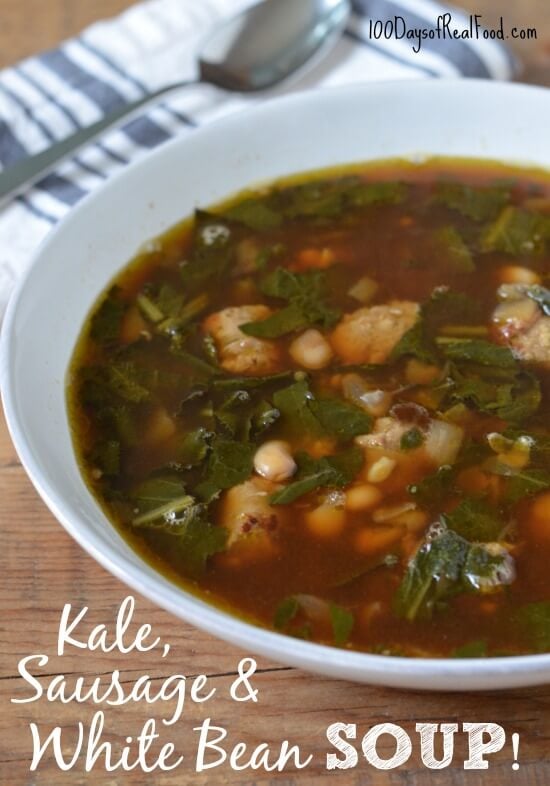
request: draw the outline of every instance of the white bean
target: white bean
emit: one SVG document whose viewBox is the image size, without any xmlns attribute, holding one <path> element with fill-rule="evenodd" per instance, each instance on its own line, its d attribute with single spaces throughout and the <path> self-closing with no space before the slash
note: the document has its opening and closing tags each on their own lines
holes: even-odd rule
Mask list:
<svg viewBox="0 0 550 786">
<path fill-rule="evenodd" d="M 254 457 L 254 470 L 261 476 L 269 480 L 276 482 L 280 482 L 289 478 L 295 473 L 297 466 L 291 454 L 289 443 L 277 440 L 273 440 L 265 443 L 259 447 Z"/>
<path fill-rule="evenodd" d="M 330 345 L 320 331 L 313 329 L 309 329 L 295 339 L 291 344 L 289 348 L 289 352 L 294 361 L 305 368 L 313 370 L 318 370 L 327 366 L 333 357 L 333 353 Z"/>
<path fill-rule="evenodd" d="M 368 391 L 362 394 L 360 405 L 371 415 L 376 418 L 381 417 L 387 414 L 391 407 L 393 402 L 393 395 L 391 392 L 377 389 Z"/>
<path fill-rule="evenodd" d="M 379 286 L 377 282 L 368 276 L 364 276 L 355 283 L 348 291 L 348 295 L 366 305 L 372 301 L 379 289 Z"/>
<path fill-rule="evenodd" d="M 380 483 L 386 480 L 391 474 L 395 468 L 397 462 L 393 459 L 384 455 L 374 463 L 369 469 L 367 475 L 367 480 L 371 483 Z"/>
<path fill-rule="evenodd" d="M 346 520 L 346 515 L 344 509 L 330 505 L 323 504 L 306 513 L 306 524 L 310 532 L 317 537 L 329 539 L 338 536 L 344 528 Z"/>
<path fill-rule="evenodd" d="M 501 267 L 499 270 L 499 278 L 501 282 L 515 284 L 515 283 L 532 285 L 540 283 L 541 280 L 539 275 L 535 272 L 525 267 L 517 265 L 507 265 Z"/>
<path fill-rule="evenodd" d="M 368 484 L 361 484 L 348 489 L 346 493 L 346 508 L 351 511 L 363 511 L 371 509 L 381 501 L 382 497 L 382 493 L 376 486 Z"/>
<path fill-rule="evenodd" d="M 372 389 L 359 374 L 351 373 L 342 377 L 342 390 L 346 398 L 365 410 L 374 417 L 381 417 L 385 415 L 391 407 L 393 401 L 393 397 L 392 393 L 381 389 Z"/>
<path fill-rule="evenodd" d="M 492 321 L 498 325 L 510 325 L 520 331 L 526 329 L 540 314 L 537 303 L 528 297 L 518 298 L 518 299 L 512 298 L 505 300 L 497 306 L 493 313 Z"/>
<path fill-rule="evenodd" d="M 428 456 L 439 466 L 446 464 L 453 464 L 456 458 L 462 444 L 464 436 L 464 430 L 458 425 L 440 420 L 435 419 L 431 421 L 425 442 L 425 449 Z"/>
</svg>

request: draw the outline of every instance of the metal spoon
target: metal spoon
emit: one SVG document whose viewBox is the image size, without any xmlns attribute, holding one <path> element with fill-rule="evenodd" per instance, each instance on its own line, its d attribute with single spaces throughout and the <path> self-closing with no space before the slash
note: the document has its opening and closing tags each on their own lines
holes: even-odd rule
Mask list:
<svg viewBox="0 0 550 786">
<path fill-rule="evenodd" d="M 350 11 L 349 0 L 264 0 L 258 4 L 219 24 L 205 41 L 198 58 L 199 73 L 196 80 L 173 83 L 113 111 L 94 124 L 75 133 L 40 153 L 25 158 L 0 174 L 0 205 L 37 181 L 63 160 L 76 152 L 102 133 L 128 116 L 171 91 L 193 84 L 209 83 L 230 91 L 249 92 L 264 90 L 274 86 L 312 61 L 314 56 L 326 50 L 336 41 L 346 22 Z"/>
</svg>

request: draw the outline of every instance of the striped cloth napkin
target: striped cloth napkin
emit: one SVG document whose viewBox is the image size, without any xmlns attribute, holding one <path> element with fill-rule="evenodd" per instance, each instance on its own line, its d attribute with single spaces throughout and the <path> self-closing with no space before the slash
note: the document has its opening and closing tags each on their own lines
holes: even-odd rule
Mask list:
<svg viewBox="0 0 550 786">
<path fill-rule="evenodd" d="M 21 275 L 38 243 L 75 204 L 122 168 L 175 135 L 194 133 L 197 126 L 286 91 L 375 80 L 455 76 L 507 79 L 513 76 L 516 62 L 505 47 L 492 40 L 423 40 L 420 54 L 412 51 L 412 42 L 405 40 L 369 40 L 369 20 L 393 20 L 396 14 L 405 20 L 408 28 L 435 29 L 438 15 L 447 10 L 431 0 L 353 0 L 353 14 L 342 38 L 326 59 L 302 76 L 265 94 L 240 96 L 203 84 L 175 92 L 140 116 L 110 132 L 0 210 L 0 317 L 16 279 Z M 79 36 L 0 72 L 0 166 L 5 167 L 92 123 L 111 110 L 175 80 L 192 79 L 196 73 L 196 53 L 205 35 L 218 19 L 251 5 L 248 0 L 148 0 L 135 6 L 117 18 L 92 25 Z M 460 29 L 469 24 L 465 13 L 452 9 L 452 26 Z"/>
</svg>

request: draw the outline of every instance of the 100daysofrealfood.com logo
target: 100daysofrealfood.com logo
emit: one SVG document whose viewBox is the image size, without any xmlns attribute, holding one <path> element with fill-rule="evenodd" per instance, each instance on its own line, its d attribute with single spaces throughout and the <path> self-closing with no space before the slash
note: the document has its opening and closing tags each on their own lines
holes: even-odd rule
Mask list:
<svg viewBox="0 0 550 786">
<path fill-rule="evenodd" d="M 509 738 L 503 727 L 493 722 L 447 723 L 416 722 L 415 733 L 409 733 L 399 725 L 387 722 L 361 729 L 341 718 L 327 725 L 315 755 L 289 740 L 263 742 L 239 740 L 234 731 L 213 720 L 215 697 L 226 689 L 232 702 L 259 704 L 259 691 L 255 684 L 257 666 L 254 658 L 242 658 L 228 687 L 223 688 L 204 673 L 190 678 L 178 672 L 161 678 L 139 673 L 133 679 L 123 678 L 118 669 L 98 675 L 52 674 L 48 654 L 36 653 L 20 658 L 18 694 L 11 702 L 28 706 L 32 718 L 32 704 L 48 702 L 52 716 L 56 706 L 74 703 L 94 712 L 90 721 L 78 721 L 75 735 L 67 726 L 29 721 L 30 745 L 29 770 L 37 771 L 46 758 L 52 757 L 61 771 L 170 771 L 183 768 L 200 773 L 225 766 L 235 771 L 281 772 L 303 770 L 314 764 L 329 771 L 371 766 L 379 770 L 393 770 L 406 765 L 415 749 L 419 751 L 422 764 L 429 770 L 439 770 L 451 766 L 455 757 L 455 737 L 465 735 L 468 753 L 462 764 L 465 770 L 488 770 L 491 755 L 503 750 Z M 97 625 L 87 634 L 84 629 L 88 608 L 75 612 L 67 603 L 61 614 L 57 634 L 57 656 L 62 659 L 71 653 L 120 653 L 125 664 L 127 654 L 157 652 L 160 659 L 168 657 L 170 645 L 154 634 L 150 624 L 131 630 L 136 601 L 129 595 L 119 607 L 116 617 L 111 623 Z M 138 734 L 125 736 L 121 717 L 107 718 L 119 708 L 135 703 L 141 704 L 149 715 Z M 187 729 L 181 726 L 188 703 L 208 705 L 209 714 L 200 725 Z M 511 734 L 512 770 L 518 770 L 519 735 Z M 173 731 L 180 744 L 162 739 L 167 731 Z M 193 739 L 185 754 L 181 750 L 183 738 Z M 390 755 L 381 741 L 383 737 L 392 739 Z"/>
<path fill-rule="evenodd" d="M 532 40 L 537 40 L 537 31 L 535 27 L 529 27 L 523 28 L 515 26 L 507 27 L 501 15 L 498 25 L 492 27 L 483 25 L 481 14 L 472 14 L 459 23 L 454 20 L 451 13 L 447 12 L 438 16 L 433 26 L 413 26 L 404 16 L 396 15 L 387 19 L 370 19 L 366 27 L 366 33 L 369 39 L 374 41 L 394 39 L 410 42 L 412 51 L 416 53 L 420 52 L 424 42 L 434 40 L 448 41 L 457 40 L 498 40 L 502 41 L 507 39 Z"/>
</svg>

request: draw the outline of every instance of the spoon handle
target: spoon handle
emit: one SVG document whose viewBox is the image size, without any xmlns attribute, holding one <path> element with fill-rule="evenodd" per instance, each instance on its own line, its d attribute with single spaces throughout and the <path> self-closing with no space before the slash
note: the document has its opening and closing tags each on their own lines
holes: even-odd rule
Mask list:
<svg viewBox="0 0 550 786">
<path fill-rule="evenodd" d="M 64 160 L 72 155 L 123 119 L 165 94 L 179 88 L 199 83 L 192 80 L 167 86 L 114 110 L 95 123 L 78 131 L 66 138 L 52 145 L 43 151 L 25 158 L 0 173 L 0 208 L 7 202 L 35 183 L 48 173 Z"/>
</svg>

